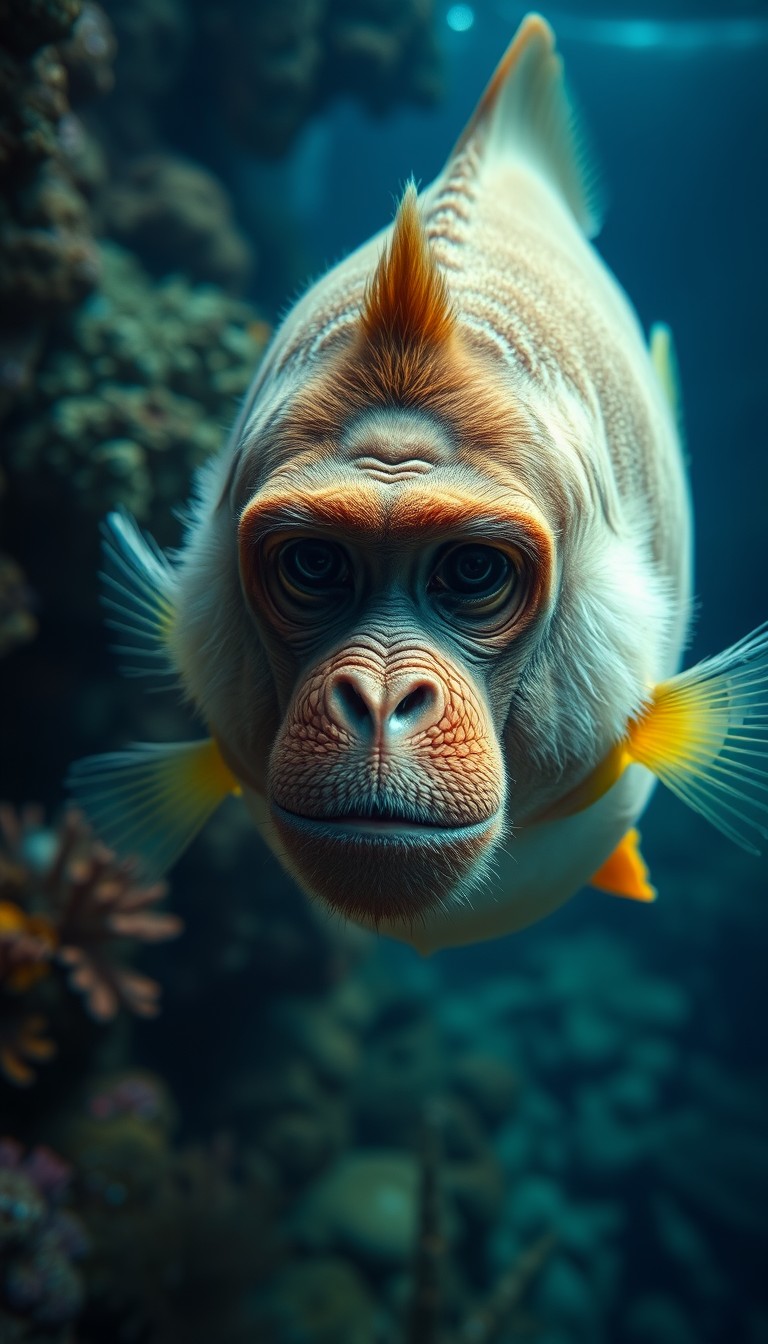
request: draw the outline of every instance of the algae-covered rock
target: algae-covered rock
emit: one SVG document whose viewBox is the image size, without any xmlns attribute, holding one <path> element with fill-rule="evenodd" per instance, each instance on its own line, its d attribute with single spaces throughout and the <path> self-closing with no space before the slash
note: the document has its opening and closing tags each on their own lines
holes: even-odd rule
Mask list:
<svg viewBox="0 0 768 1344">
<path fill-rule="evenodd" d="M 325 1257 L 292 1264 L 278 1273 L 258 1307 L 256 1323 L 259 1339 L 273 1339 L 292 1344 L 369 1344 L 375 1336 L 375 1318 L 374 1307 L 361 1277 L 348 1262 L 334 1257 Z"/>
<path fill-rule="evenodd" d="M 143 521 L 157 522 L 167 534 L 169 514 L 188 494 L 192 471 L 220 446 L 257 365 L 269 331 L 253 308 L 208 285 L 196 287 L 176 276 L 154 285 L 133 256 L 112 244 L 100 248 L 103 267 L 102 288 L 74 314 L 41 364 L 35 402 L 29 397 L 8 430 L 8 457 L 11 488 L 16 479 L 25 506 L 61 509 L 63 499 L 76 516 L 97 520 L 108 508 L 123 503 Z"/>
<path fill-rule="evenodd" d="M 318 1248 L 339 1250 L 367 1263 L 392 1266 L 405 1265 L 413 1253 L 416 1235 L 419 1174 L 416 1159 L 400 1151 L 363 1150 L 346 1155 L 310 1189 L 296 1211 L 292 1226 L 293 1233 L 300 1242 Z"/>
<path fill-rule="evenodd" d="M 242 287 L 251 268 L 251 256 L 248 244 L 234 222 L 231 200 L 220 182 L 201 166 L 178 156 L 165 154 L 148 154 L 134 160 L 122 176 L 107 189 L 102 199 L 102 206 L 109 233 L 113 238 L 136 251 L 155 274 L 182 269 L 187 276 L 214 282 L 236 291 Z"/>
</svg>

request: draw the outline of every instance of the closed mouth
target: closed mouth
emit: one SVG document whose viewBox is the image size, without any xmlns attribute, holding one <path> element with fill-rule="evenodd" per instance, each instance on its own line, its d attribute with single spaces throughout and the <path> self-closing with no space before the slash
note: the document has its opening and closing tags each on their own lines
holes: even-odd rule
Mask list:
<svg viewBox="0 0 768 1344">
<path fill-rule="evenodd" d="M 428 842 L 469 839 L 487 829 L 493 818 L 486 818 L 479 822 L 450 826 L 438 823 L 422 822 L 410 815 L 398 815 L 388 811 L 355 812 L 321 817 L 299 814 L 288 810 L 273 801 L 272 808 L 276 816 L 305 833 L 328 839 L 364 839 L 385 843 L 400 840 Z"/>
</svg>

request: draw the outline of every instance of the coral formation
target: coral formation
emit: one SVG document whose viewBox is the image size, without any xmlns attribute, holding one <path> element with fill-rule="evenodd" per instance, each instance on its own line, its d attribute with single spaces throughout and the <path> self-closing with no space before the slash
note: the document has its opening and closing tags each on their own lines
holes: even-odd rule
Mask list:
<svg viewBox="0 0 768 1344">
<path fill-rule="evenodd" d="M 4 315 L 0 327 L 0 416 L 9 410 L 21 392 L 28 391 L 52 319 L 77 303 L 98 283 L 98 261 L 88 204 L 69 169 L 62 132 L 71 114 L 65 56 L 56 43 L 65 39 L 71 68 L 83 67 L 85 55 L 103 71 L 99 79 L 78 85 L 85 96 L 101 90 L 106 82 L 103 72 L 111 53 L 108 20 L 94 3 L 24 4 L 10 0 L 0 16 L 3 47 L 0 57 L 0 183 L 3 189 L 0 210 L 0 301 Z M 93 53 L 95 26 L 102 34 L 101 51 Z"/>
<path fill-rule="evenodd" d="M 192 471 L 220 446 L 236 405 L 251 380 L 270 330 L 251 307 L 210 286 L 194 287 L 178 275 L 154 286 L 133 256 L 111 244 L 102 247 L 102 282 L 99 292 L 72 317 L 66 341 L 44 358 L 37 378 L 36 399 L 8 432 L 9 494 L 37 513 L 61 512 L 61 491 L 65 491 L 70 506 L 84 518 L 99 519 L 107 509 L 121 502 L 166 535 L 171 510 L 188 494 Z"/>
<path fill-rule="evenodd" d="M 105 189 L 101 197 L 103 219 L 110 236 L 139 255 L 150 270 L 159 275 L 180 272 L 193 279 L 221 285 L 238 293 L 243 288 L 252 266 L 252 252 L 232 218 L 232 204 L 221 183 L 200 165 L 175 155 L 155 153 L 141 156 L 131 161 L 119 179 Z"/>
<path fill-rule="evenodd" d="M 53 1344 L 68 1344 L 71 1324 L 78 1315 L 84 1300 L 83 1280 L 78 1264 L 87 1251 L 87 1239 L 81 1221 L 65 1206 L 71 1174 L 70 1168 L 49 1149 L 39 1147 L 25 1154 L 22 1146 L 13 1140 L 0 1138 L 0 1339 L 46 1340 Z"/>
<path fill-rule="evenodd" d="M 257 1286 L 271 1268 L 275 1251 L 271 1222 L 274 1197 L 261 1163 L 245 1156 L 236 1161 L 225 1141 L 205 1148 L 178 1150 L 170 1148 L 154 1120 L 135 1116 L 131 1118 L 133 1142 L 125 1142 L 126 1117 L 90 1121 L 82 1149 L 79 1208 L 93 1246 L 89 1274 L 89 1304 L 85 1322 L 87 1337 L 119 1340 L 144 1339 L 150 1344 L 173 1344 L 182 1339 L 190 1344 L 207 1344 L 214 1338 L 222 1344 L 250 1344 L 254 1338 L 250 1302 Z M 100 1141 L 94 1129 L 100 1124 L 103 1132 Z M 77 1147 L 76 1129 L 69 1141 Z"/>
<path fill-rule="evenodd" d="M 117 861 L 95 841 L 80 816 L 70 811 L 55 832 L 46 827 L 40 810 L 29 808 L 21 816 L 8 806 L 0 807 L 0 1065 L 9 1081 L 26 1086 L 35 1079 L 30 1061 L 47 1059 L 53 1052 L 45 1033 L 45 1017 L 26 1007 L 30 992 L 53 971 L 83 997 L 88 1012 L 96 1021 L 110 1021 L 122 1006 L 138 1016 L 153 1017 L 158 1011 L 159 985 L 127 964 L 126 951 L 132 943 L 153 943 L 177 936 L 182 926 L 178 917 L 152 909 L 166 892 L 162 885 L 141 886 L 129 865 Z M 26 1006 L 21 1013 L 15 999 L 24 994 Z"/>
</svg>

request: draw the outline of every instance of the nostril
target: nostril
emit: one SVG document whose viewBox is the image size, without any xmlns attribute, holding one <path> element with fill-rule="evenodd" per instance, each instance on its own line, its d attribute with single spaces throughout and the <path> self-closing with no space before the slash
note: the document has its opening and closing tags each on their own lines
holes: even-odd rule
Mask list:
<svg viewBox="0 0 768 1344">
<path fill-rule="evenodd" d="M 406 695 L 397 705 L 393 714 L 393 719 L 400 720 L 411 720 L 419 716 L 431 707 L 435 700 L 435 691 L 430 685 L 422 683 Z"/>
<path fill-rule="evenodd" d="M 333 688 L 333 695 L 342 716 L 350 725 L 361 725 L 372 717 L 368 704 L 352 682 L 346 679 L 338 679 Z"/>
</svg>

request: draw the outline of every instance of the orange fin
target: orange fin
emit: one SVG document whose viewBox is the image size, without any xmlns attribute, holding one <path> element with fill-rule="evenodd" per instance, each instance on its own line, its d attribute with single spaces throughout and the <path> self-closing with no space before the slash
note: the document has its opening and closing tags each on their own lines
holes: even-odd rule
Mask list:
<svg viewBox="0 0 768 1344">
<path fill-rule="evenodd" d="M 648 880 L 649 872 L 640 852 L 639 845 L 640 837 L 637 829 L 630 829 L 610 856 L 594 875 L 590 878 L 590 885 L 614 895 L 645 902 L 655 901 L 657 893 Z"/>
</svg>

